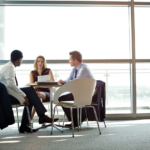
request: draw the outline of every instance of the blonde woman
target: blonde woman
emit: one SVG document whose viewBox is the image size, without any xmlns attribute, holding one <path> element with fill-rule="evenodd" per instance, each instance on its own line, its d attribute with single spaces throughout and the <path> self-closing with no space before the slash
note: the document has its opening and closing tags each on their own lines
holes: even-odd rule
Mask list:
<svg viewBox="0 0 150 150">
<path fill-rule="evenodd" d="M 38 76 L 46 75 L 50 75 L 50 81 L 54 82 L 54 79 L 53 74 L 51 70 L 52 69 L 47 68 L 47 66 L 45 58 L 42 56 L 38 56 L 34 62 L 34 69 L 36 70 L 31 71 L 30 74 L 30 83 L 34 83 L 38 81 L 37 80 Z M 38 96 L 41 100 L 42 101 L 46 101 L 44 100 L 49 101 L 50 99 L 50 89 L 48 88 L 35 88 L 35 90 Z M 35 109 L 34 107 L 33 107 L 31 115 L 31 121 L 32 121 L 36 110 Z"/>
</svg>

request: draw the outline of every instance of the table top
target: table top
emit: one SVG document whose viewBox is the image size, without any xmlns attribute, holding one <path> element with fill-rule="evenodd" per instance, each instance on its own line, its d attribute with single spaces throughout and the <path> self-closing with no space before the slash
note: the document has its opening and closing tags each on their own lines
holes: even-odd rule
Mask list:
<svg viewBox="0 0 150 150">
<path fill-rule="evenodd" d="M 30 86 L 35 87 L 61 87 L 63 85 L 60 84 L 58 85 L 54 84 L 56 85 L 46 84 L 42 84 L 38 85 L 37 83 L 32 83 L 34 84 L 30 84 Z"/>
</svg>

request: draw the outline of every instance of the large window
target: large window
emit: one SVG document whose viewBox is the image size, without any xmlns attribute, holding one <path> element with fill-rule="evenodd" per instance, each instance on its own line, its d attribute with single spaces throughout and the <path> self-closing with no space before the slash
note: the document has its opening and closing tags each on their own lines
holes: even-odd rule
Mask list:
<svg viewBox="0 0 150 150">
<path fill-rule="evenodd" d="M 81 52 L 83 56 L 83 62 L 87 63 L 91 70 L 96 80 L 103 80 L 106 84 L 106 111 L 107 117 L 131 117 L 146 116 L 150 111 L 149 107 L 150 99 L 149 101 L 150 95 L 149 77 L 150 73 L 149 69 L 150 61 L 150 41 L 150 21 L 149 17 L 150 11 L 150 0 L 112 0 L 82 1 L 78 0 L 73 2 L 68 0 L 66 2 L 62 1 L 57 2 L 49 0 L 44 1 L 40 0 L 34 0 L 29 2 L 29 0 L 12 0 L 4 2 L 0 2 L 0 66 L 9 60 L 11 51 L 15 49 L 19 49 L 23 52 L 24 58 L 23 64 L 18 68 L 17 66 L 17 76 L 20 88 L 29 82 L 29 74 L 32 69 L 33 71 L 33 62 L 38 55 L 44 55 L 48 63 L 48 67 L 52 69 L 56 82 L 60 79 L 66 79 L 69 75 L 72 68 L 70 66 L 68 62 L 70 51 L 77 50 Z"/>
<path fill-rule="evenodd" d="M 4 24 L 3 33 L 4 31 L 4 41 L 2 50 L 4 54 L 0 58 L 5 60 L 9 59 L 9 53 L 14 49 L 19 49 L 23 51 L 24 55 L 24 59 L 28 60 L 31 59 L 35 59 L 36 56 L 41 54 L 46 56 L 47 59 L 68 59 L 68 55 L 69 51 L 76 50 L 81 51 L 83 55 L 83 59 L 129 59 L 129 36 L 128 7 L 63 7 L 23 7 L 5 7 L 4 12 L 5 19 Z M 4 7 L 0 7 L 1 10 Z"/>
</svg>

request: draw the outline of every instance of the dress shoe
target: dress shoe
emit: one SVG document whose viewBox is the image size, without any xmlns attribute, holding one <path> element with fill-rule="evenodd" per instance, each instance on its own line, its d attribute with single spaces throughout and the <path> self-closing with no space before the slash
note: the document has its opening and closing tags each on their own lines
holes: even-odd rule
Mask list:
<svg viewBox="0 0 150 150">
<path fill-rule="evenodd" d="M 42 128 L 47 128 L 49 126 L 46 126 L 45 122 L 43 125 L 42 123 Z"/>
<path fill-rule="evenodd" d="M 31 128 L 28 126 L 20 126 L 19 132 L 21 133 L 28 132 L 26 133 L 31 133 Z M 32 132 L 35 132 L 39 130 L 40 129 L 32 129 Z"/>
<path fill-rule="evenodd" d="M 39 124 L 50 123 L 52 123 L 53 120 L 47 116 L 45 115 L 39 118 Z M 55 117 L 54 122 L 58 121 L 58 118 L 56 118 Z"/>
<path fill-rule="evenodd" d="M 83 122 L 88 120 L 88 118 L 85 118 L 83 121 Z"/>
</svg>

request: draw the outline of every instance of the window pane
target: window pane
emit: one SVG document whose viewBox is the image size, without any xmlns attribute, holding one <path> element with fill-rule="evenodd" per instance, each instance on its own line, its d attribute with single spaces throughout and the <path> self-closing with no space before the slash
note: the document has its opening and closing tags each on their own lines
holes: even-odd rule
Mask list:
<svg viewBox="0 0 150 150">
<path fill-rule="evenodd" d="M 89 65 L 92 70 L 93 73 L 96 80 L 103 80 L 106 84 L 106 113 L 109 114 L 122 114 L 131 113 L 131 102 L 130 83 L 130 65 L 128 64 L 92 64 L 90 65 Z"/>
<path fill-rule="evenodd" d="M 149 80 L 150 76 L 150 63 L 139 63 L 137 64 L 136 65 L 136 69 L 137 67 L 136 73 L 137 71 L 136 80 L 136 86 L 137 84 L 136 89 L 137 87 L 136 91 L 137 107 L 137 113 L 150 113 L 150 84 Z"/>
<path fill-rule="evenodd" d="M 150 7 L 142 7 L 144 8 L 139 7 L 135 7 L 135 33 L 136 37 L 135 35 L 136 45 L 136 58 L 139 59 L 149 59 L 150 57 L 150 43 L 149 45 L 150 41 L 150 19 L 148 19 L 149 17 L 150 11 Z"/>
<path fill-rule="evenodd" d="M 26 7 L 13 7 L 9 6 L 4 8 L 4 20 L 3 27 L 4 36 L 2 36 L 4 43 L 1 51 L 4 53 L 0 59 L 9 59 L 10 52 L 14 49 L 18 49 L 22 51 L 26 60 L 30 59 L 34 59 L 38 55 L 44 55 L 48 59 L 68 59 L 68 53 L 73 50 L 79 50 L 83 55 L 83 59 L 129 59 L 129 35 L 128 12 L 128 7 Z M 5 7 L 0 7 L 1 9 Z"/>
</svg>

